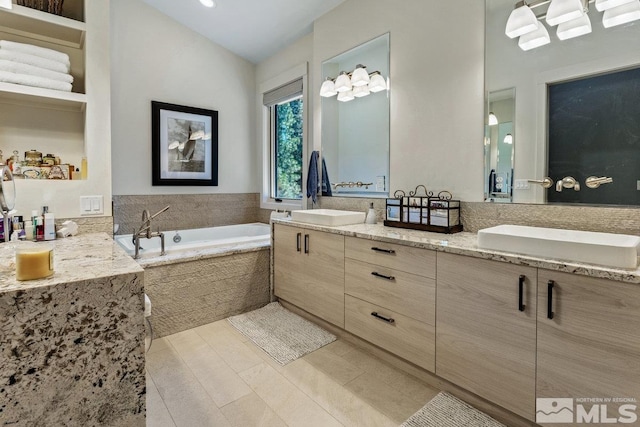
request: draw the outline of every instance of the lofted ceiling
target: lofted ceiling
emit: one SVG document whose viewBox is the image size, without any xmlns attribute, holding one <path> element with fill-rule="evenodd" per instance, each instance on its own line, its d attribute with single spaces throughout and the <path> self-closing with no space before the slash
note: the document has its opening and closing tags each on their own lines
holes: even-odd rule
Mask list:
<svg viewBox="0 0 640 427">
<path fill-rule="evenodd" d="M 238 55 L 254 63 L 258 63 L 312 31 L 313 21 L 338 5 L 345 0 L 215 0 L 216 7 L 210 8 L 203 6 L 199 0 L 142 0 L 146 3 L 179 22 Z"/>
</svg>

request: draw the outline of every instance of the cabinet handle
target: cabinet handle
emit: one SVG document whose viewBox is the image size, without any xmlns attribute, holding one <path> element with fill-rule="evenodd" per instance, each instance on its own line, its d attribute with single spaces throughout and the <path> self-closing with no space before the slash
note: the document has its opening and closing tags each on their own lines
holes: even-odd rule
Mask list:
<svg viewBox="0 0 640 427">
<path fill-rule="evenodd" d="M 523 302 L 524 295 L 524 282 L 526 278 L 524 275 L 520 275 L 519 278 L 519 299 L 518 308 L 521 312 L 525 311 L 526 306 Z"/>
<path fill-rule="evenodd" d="M 371 315 L 376 318 L 390 324 L 392 324 L 396 321 L 392 318 L 388 318 L 380 315 L 376 312 L 372 312 Z"/>
<path fill-rule="evenodd" d="M 304 252 L 305 254 L 309 254 L 309 234 L 305 234 L 304 239 Z"/>
<path fill-rule="evenodd" d="M 372 247 L 371 250 L 379 252 L 381 252 L 389 254 L 395 254 L 395 250 L 389 249 L 384 249 L 376 247 Z"/>
<path fill-rule="evenodd" d="M 552 319 L 554 318 L 553 305 L 553 289 L 555 284 L 553 280 L 549 280 L 548 283 L 548 291 L 547 312 L 547 317 L 548 319 Z"/>
<path fill-rule="evenodd" d="M 381 274 L 377 272 L 371 272 L 371 275 L 381 278 L 391 281 L 394 281 L 395 279 L 395 277 L 393 276 L 389 276 Z"/>
<path fill-rule="evenodd" d="M 302 233 L 297 233 L 296 240 L 296 246 L 297 252 L 301 252 L 301 239 Z"/>
</svg>

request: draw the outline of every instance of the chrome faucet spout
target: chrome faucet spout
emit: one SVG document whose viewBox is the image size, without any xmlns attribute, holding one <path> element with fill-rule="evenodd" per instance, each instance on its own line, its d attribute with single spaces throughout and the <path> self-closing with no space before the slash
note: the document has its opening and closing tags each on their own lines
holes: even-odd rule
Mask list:
<svg viewBox="0 0 640 427">
<path fill-rule="evenodd" d="M 170 205 L 169 205 L 152 215 L 150 215 L 147 209 L 143 210 L 142 217 L 142 223 L 138 231 L 134 233 L 133 237 L 133 241 L 135 248 L 135 253 L 134 257 L 136 260 L 139 256 L 140 244 L 139 245 L 140 238 L 145 238 L 150 239 L 153 237 L 160 237 L 161 241 L 161 255 L 165 255 L 164 240 L 164 234 L 159 231 L 155 232 L 151 232 L 151 220 L 159 215 L 169 209 Z"/>
</svg>

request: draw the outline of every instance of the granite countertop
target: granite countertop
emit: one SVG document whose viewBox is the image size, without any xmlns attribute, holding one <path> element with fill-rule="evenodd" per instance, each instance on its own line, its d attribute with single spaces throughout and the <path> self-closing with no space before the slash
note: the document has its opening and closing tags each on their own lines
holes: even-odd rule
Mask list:
<svg viewBox="0 0 640 427">
<path fill-rule="evenodd" d="M 314 230 L 390 243 L 400 244 L 420 248 L 516 264 L 618 281 L 636 284 L 640 284 L 640 267 L 634 270 L 630 270 L 561 260 L 535 257 L 513 253 L 485 250 L 477 246 L 477 233 L 463 232 L 452 234 L 445 234 L 400 228 L 386 227 L 381 224 L 360 224 L 335 227 L 322 226 L 291 221 L 290 219 L 273 219 L 274 223 L 289 225 Z"/>
<path fill-rule="evenodd" d="M 9 242 L 0 244 L 0 293 L 21 290 L 26 290 L 66 283 L 71 283 L 132 273 L 142 273 L 143 269 L 106 233 L 93 233 L 45 242 L 38 242 L 33 244 L 52 244 L 54 248 L 54 275 L 47 278 L 25 281 L 17 281 L 15 277 L 15 245 L 20 243 L 13 243 Z"/>
</svg>

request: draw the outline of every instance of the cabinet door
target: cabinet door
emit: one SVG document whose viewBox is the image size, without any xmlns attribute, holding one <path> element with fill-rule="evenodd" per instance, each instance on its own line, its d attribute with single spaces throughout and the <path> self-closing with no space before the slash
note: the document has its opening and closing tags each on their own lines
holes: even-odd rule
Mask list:
<svg viewBox="0 0 640 427">
<path fill-rule="evenodd" d="M 443 253 L 437 253 L 436 374 L 530 420 L 534 420 L 535 392 L 536 316 L 536 269 L 534 268 Z M 519 292 L 522 275 L 523 309 L 519 303 Z"/>
<path fill-rule="evenodd" d="M 634 398 L 640 402 L 640 285 L 550 271 L 540 269 L 538 280 L 537 380 L 537 398 Z M 617 402 L 606 403 L 608 418 L 619 418 Z M 549 281 L 553 281 L 551 307 L 548 306 Z M 589 410 L 593 403 L 583 403 L 584 408 Z M 600 411 L 600 423 L 603 415 Z"/>
<path fill-rule="evenodd" d="M 304 309 L 304 304 L 308 299 L 306 292 L 307 274 L 305 267 L 305 258 L 303 251 L 303 230 L 295 227 L 285 226 L 275 223 L 274 230 L 274 294 L 279 297 Z"/>
<path fill-rule="evenodd" d="M 306 253 L 304 267 L 305 280 L 308 299 L 302 307 L 317 316 L 344 329 L 344 237 L 340 235 L 308 230 L 303 230 L 303 252 Z"/>
</svg>

